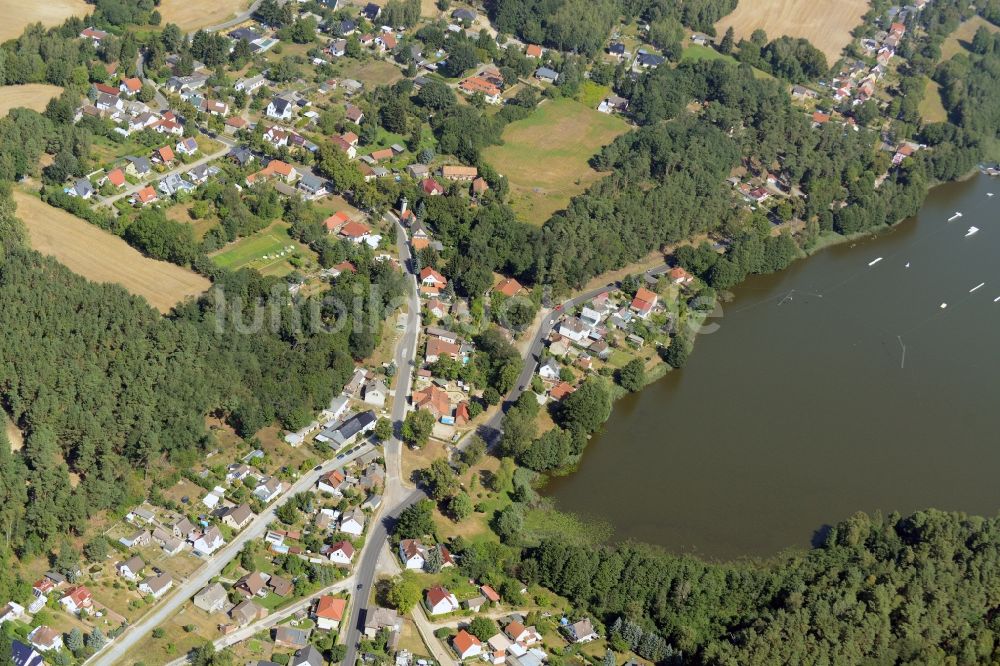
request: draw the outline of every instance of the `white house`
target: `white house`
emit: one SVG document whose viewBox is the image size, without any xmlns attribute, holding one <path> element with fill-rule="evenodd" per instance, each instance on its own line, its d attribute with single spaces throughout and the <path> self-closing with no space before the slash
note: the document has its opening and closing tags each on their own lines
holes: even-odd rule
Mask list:
<svg viewBox="0 0 1000 666">
<path fill-rule="evenodd" d="M 388 394 L 388 390 L 385 384 L 381 380 L 375 379 L 364 386 L 364 402 L 377 407 L 384 407 Z"/>
<path fill-rule="evenodd" d="M 45 625 L 41 625 L 33 630 L 28 636 L 28 639 L 34 648 L 40 652 L 57 651 L 63 649 L 63 639 L 61 633 Z"/>
<path fill-rule="evenodd" d="M 116 565 L 116 569 L 119 575 L 128 580 L 136 580 L 139 576 L 146 565 L 138 555 L 133 557 Z"/>
<path fill-rule="evenodd" d="M 280 97 L 274 97 L 269 103 L 266 109 L 266 115 L 271 118 L 282 120 L 289 120 L 292 118 L 293 104 L 291 101 Z"/>
<path fill-rule="evenodd" d="M 589 329 L 578 317 L 567 317 L 562 320 L 559 325 L 558 333 L 563 336 L 577 343 L 581 342 L 587 338 L 589 334 Z"/>
<path fill-rule="evenodd" d="M 209 493 L 201 500 L 203 505 L 209 509 L 214 509 L 219 503 L 222 496 L 214 491 Z"/>
<path fill-rule="evenodd" d="M 460 607 L 456 597 L 445 588 L 441 586 L 436 586 L 427 590 L 425 598 L 425 605 L 431 615 L 438 615 L 457 611 Z"/>
<path fill-rule="evenodd" d="M 138 590 L 145 595 L 150 595 L 159 600 L 173 585 L 172 577 L 166 573 L 161 573 L 156 576 L 150 577 L 142 581 L 138 586 Z"/>
<path fill-rule="evenodd" d="M 482 654 L 482 642 L 463 628 L 452 638 L 452 647 L 459 658 L 463 660 L 479 656 Z"/>
<path fill-rule="evenodd" d="M 205 534 L 196 540 L 193 545 L 195 552 L 200 555 L 209 556 L 225 544 L 220 531 L 216 525 L 206 530 Z"/>
<path fill-rule="evenodd" d="M 566 627 L 566 633 L 569 639 L 574 643 L 586 643 L 600 638 L 594 630 L 592 623 L 588 617 L 575 623 L 571 624 Z"/>
<path fill-rule="evenodd" d="M 340 531 L 353 536 L 360 536 L 363 534 L 365 525 L 365 516 L 363 512 L 360 508 L 357 507 L 347 512 L 342 516 L 339 529 Z"/>
<path fill-rule="evenodd" d="M 253 495 L 265 504 L 268 504 L 281 494 L 284 488 L 283 483 L 275 477 L 270 477 L 253 490 Z"/>
<path fill-rule="evenodd" d="M 332 545 L 328 555 L 330 561 L 335 564 L 343 566 L 349 566 L 353 559 L 355 553 L 355 549 L 351 543 L 346 541 L 341 541 Z"/>
<path fill-rule="evenodd" d="M 426 549 L 419 540 L 413 539 L 404 539 L 400 541 L 399 550 L 399 556 L 406 569 L 422 570 L 424 566 L 426 558 Z"/>
<path fill-rule="evenodd" d="M 541 365 L 538 371 L 539 376 L 543 379 L 550 380 L 554 380 L 559 378 L 560 371 L 561 369 L 559 365 L 555 360 L 550 358 L 545 363 Z"/>
<path fill-rule="evenodd" d="M 24 616 L 25 611 L 24 607 L 12 601 L 0 608 L 0 625 L 4 622 L 19 620 Z"/>
</svg>

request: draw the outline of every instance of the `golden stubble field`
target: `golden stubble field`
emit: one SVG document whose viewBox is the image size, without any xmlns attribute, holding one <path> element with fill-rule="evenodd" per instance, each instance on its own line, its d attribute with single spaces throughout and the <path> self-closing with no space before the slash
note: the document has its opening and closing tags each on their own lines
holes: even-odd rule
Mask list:
<svg viewBox="0 0 1000 666">
<path fill-rule="evenodd" d="M 175 23 L 183 30 L 190 31 L 223 23 L 246 10 L 251 2 L 247 0 L 214 0 L 210 2 L 200 2 L 189 0 L 161 0 L 158 9 L 162 18 L 162 24 Z"/>
<path fill-rule="evenodd" d="M 75 273 L 95 282 L 120 284 L 133 294 L 143 297 L 154 307 L 164 313 L 186 298 L 200 294 L 209 288 L 210 282 L 205 278 L 193 272 L 172 264 L 147 258 L 118 237 L 102 230 L 67 212 L 49 205 L 34 196 L 15 190 L 14 197 L 17 204 L 17 216 L 25 223 L 32 246 L 41 253 L 52 256 Z"/>
<path fill-rule="evenodd" d="M 74 15 L 82 17 L 90 13 L 94 8 L 82 0 L 45 0 L 41 1 L 19 0 L 0 0 L 0 17 L 4 17 L 0 24 L 0 41 L 6 41 L 20 36 L 27 25 L 40 22 L 46 27 L 60 25 L 67 18 Z"/>
<path fill-rule="evenodd" d="M 21 85 L 0 86 L 0 117 L 5 116 L 12 108 L 25 107 L 40 112 L 44 110 L 46 105 L 50 99 L 62 93 L 62 87 L 46 84 L 25 84 Z"/>
<path fill-rule="evenodd" d="M 759 28 L 764 29 L 770 40 L 783 35 L 806 38 L 826 55 L 828 64 L 832 65 L 840 56 L 842 50 L 852 38 L 851 31 L 861 23 L 861 19 L 868 9 L 868 0 L 837 0 L 833 2 L 819 2 L 815 0 L 740 0 L 735 11 L 718 22 L 715 27 L 720 36 L 732 25 L 737 41 L 741 38 L 748 38 L 753 31 Z"/>
</svg>

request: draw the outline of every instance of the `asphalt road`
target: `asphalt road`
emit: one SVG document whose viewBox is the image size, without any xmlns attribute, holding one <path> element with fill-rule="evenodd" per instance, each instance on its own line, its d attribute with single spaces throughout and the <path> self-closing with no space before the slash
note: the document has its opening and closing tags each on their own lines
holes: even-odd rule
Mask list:
<svg viewBox="0 0 1000 666">
<path fill-rule="evenodd" d="M 410 490 L 404 487 L 401 472 L 402 443 L 398 438 L 398 432 L 407 412 L 415 364 L 416 348 L 421 320 L 416 278 L 413 271 L 414 266 L 406 233 L 395 216 L 387 213 L 383 219 L 395 227 L 398 256 L 407 277 L 407 306 L 408 312 L 406 328 L 396 347 L 395 357 L 397 380 L 391 412 L 391 416 L 396 434 L 385 446 L 387 479 L 382 518 L 370 529 L 354 576 L 360 583 L 353 591 L 345 638 L 346 651 L 343 664 L 355 665 L 367 611 L 373 605 L 370 601 L 380 552 L 388 537 L 389 529 L 403 510 L 426 496 L 421 489 Z"/>
<path fill-rule="evenodd" d="M 237 556 L 246 542 L 262 538 L 275 516 L 276 510 L 294 494 L 309 490 L 317 481 L 322 474 L 349 463 L 358 457 L 376 448 L 370 444 L 365 444 L 357 451 L 342 458 L 329 460 L 322 465 L 320 470 L 313 470 L 305 474 L 258 516 L 228 544 L 211 556 L 186 580 L 175 587 L 173 593 L 155 606 L 153 610 L 129 628 L 88 661 L 98 665 L 124 664 L 125 655 L 156 627 L 167 620 L 196 593 L 208 584 L 209 580 L 218 575 L 228 562 Z"/>
</svg>

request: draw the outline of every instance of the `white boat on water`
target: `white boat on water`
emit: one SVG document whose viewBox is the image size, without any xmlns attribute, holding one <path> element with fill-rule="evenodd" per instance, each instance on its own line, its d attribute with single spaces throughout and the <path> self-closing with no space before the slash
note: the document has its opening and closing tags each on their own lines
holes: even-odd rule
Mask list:
<svg viewBox="0 0 1000 666">
<path fill-rule="evenodd" d="M 961 212 L 956 212 L 947 220 L 950 222 L 962 217 L 963 216 Z"/>
<path fill-rule="evenodd" d="M 993 197 L 994 195 L 994 193 L 990 192 L 991 193 L 987 193 L 988 198 L 989 197 Z"/>
<path fill-rule="evenodd" d="M 972 226 L 971 226 L 968 230 L 965 236 L 966 237 L 973 235 L 979 231 L 978 227 Z"/>
<path fill-rule="evenodd" d="M 985 286 L 985 282 L 983 282 L 969 290 L 969 293 L 972 293 L 978 290 L 984 286 Z"/>
<path fill-rule="evenodd" d="M 883 257 L 879 257 L 874 260 L 870 262 L 869 262 L 868 266 L 870 267 L 873 266 L 881 261 L 882 261 Z"/>
</svg>

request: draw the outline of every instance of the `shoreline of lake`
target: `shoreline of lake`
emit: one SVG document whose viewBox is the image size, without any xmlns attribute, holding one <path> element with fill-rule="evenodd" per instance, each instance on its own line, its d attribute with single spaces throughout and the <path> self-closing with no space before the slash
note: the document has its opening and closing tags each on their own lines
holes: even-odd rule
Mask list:
<svg viewBox="0 0 1000 666">
<path fill-rule="evenodd" d="M 980 188 L 991 181 L 987 175 L 978 180 L 978 170 L 974 170 L 961 179 L 936 185 L 930 188 L 921 211 L 917 216 L 902 219 L 893 225 L 875 231 L 849 237 L 837 238 L 803 254 L 802 258 L 812 258 L 852 251 L 857 246 L 878 243 L 894 236 L 901 230 L 903 235 L 915 233 L 921 219 L 930 205 L 940 197 L 942 191 L 947 192 L 964 184 Z M 561 511 L 573 513 L 585 519 L 596 516 L 602 521 L 617 524 L 615 519 L 606 513 L 593 513 L 565 501 L 558 501 L 563 487 L 574 483 L 571 479 L 582 473 L 580 469 L 588 467 L 588 460 L 595 457 L 594 449 L 599 448 L 591 445 L 587 447 L 589 454 L 582 455 L 573 467 L 545 477 L 542 493 L 553 500 Z M 609 425 L 617 420 L 631 418 L 630 414 L 635 411 L 634 403 L 642 401 L 641 395 L 651 391 L 653 386 L 669 380 L 676 374 L 667 371 L 662 378 L 651 379 L 638 393 L 618 395 L 614 403 L 611 417 L 593 437 L 591 444 L 607 444 Z M 788 268 L 773 276 L 754 276 L 733 289 L 738 299 L 746 300 L 745 288 L 756 280 L 767 279 L 780 282 L 786 274 L 804 272 L 804 266 L 810 262 L 795 261 Z M 615 540 L 634 539 L 656 543 L 672 549 L 670 545 L 631 531 L 624 534 L 616 530 Z M 779 553 L 788 548 L 809 548 L 800 538 L 799 543 L 791 543 L 777 549 Z M 735 554 L 735 557 L 758 557 L 762 552 Z M 847 517 L 830 513 L 826 520 L 830 522 Z M 700 553 L 698 548 L 681 547 L 681 551 Z M 823 524 L 814 524 L 811 534 L 822 529 Z M 855 510 L 867 510 L 867 506 L 858 506 Z M 734 555 L 725 555 L 721 559 L 733 559 Z M 767 555 L 775 555 L 773 548 Z M 692 359 L 697 359 L 698 355 L 692 354 Z M 826 254 L 820 250 L 832 250 Z M 710 553 L 709 557 L 717 557 Z"/>
</svg>

